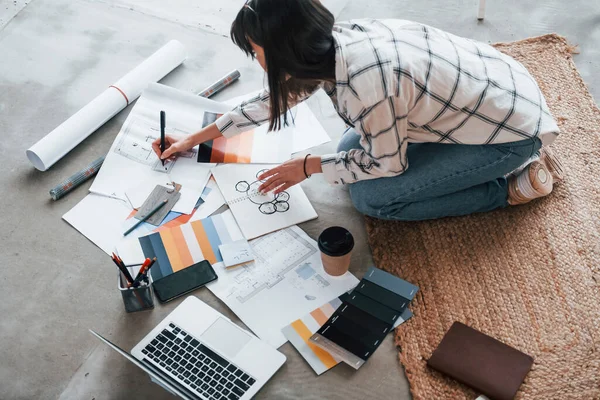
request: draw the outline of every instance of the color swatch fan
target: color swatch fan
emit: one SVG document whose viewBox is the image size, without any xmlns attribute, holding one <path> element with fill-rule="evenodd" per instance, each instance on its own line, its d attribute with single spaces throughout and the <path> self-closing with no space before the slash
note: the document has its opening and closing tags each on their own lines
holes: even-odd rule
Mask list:
<svg viewBox="0 0 600 400">
<path fill-rule="evenodd" d="M 257 191 L 262 182 L 257 178 L 264 171 L 273 167 L 268 165 L 243 164 L 222 164 L 213 169 L 213 175 L 245 238 L 249 240 L 277 230 L 281 229 L 316 218 L 317 214 L 300 186 L 296 185 L 276 195 L 268 194 L 263 196 Z"/>
<path fill-rule="evenodd" d="M 336 360 L 340 360 L 357 369 L 371 356 L 386 336 L 393 328 L 406 310 L 408 305 L 419 289 L 410 283 L 377 268 L 371 267 L 356 288 L 346 296 L 342 297 L 342 303 L 335 312 L 321 328 L 309 338 L 311 343 L 329 352 Z"/>
</svg>

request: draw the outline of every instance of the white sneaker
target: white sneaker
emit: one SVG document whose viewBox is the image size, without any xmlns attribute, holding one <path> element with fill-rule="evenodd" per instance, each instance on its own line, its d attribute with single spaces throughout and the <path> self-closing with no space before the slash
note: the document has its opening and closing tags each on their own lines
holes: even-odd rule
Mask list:
<svg viewBox="0 0 600 400">
<path fill-rule="evenodd" d="M 508 203 L 512 205 L 525 204 L 537 198 L 543 197 L 551 193 L 553 188 L 553 184 L 564 180 L 564 172 L 562 164 L 553 152 L 548 148 L 542 148 L 539 153 L 539 159 L 532 162 L 523 169 L 522 172 L 515 176 L 508 177 Z"/>
</svg>

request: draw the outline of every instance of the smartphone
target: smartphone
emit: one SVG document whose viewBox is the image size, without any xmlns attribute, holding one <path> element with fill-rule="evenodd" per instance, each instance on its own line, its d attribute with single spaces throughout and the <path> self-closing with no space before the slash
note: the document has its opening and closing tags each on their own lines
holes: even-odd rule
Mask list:
<svg viewBox="0 0 600 400">
<path fill-rule="evenodd" d="M 204 285 L 217 279 L 217 276 L 212 266 L 206 259 L 200 262 L 159 279 L 153 282 L 154 290 L 158 299 L 162 302 L 167 302 L 192 291 Z"/>
</svg>

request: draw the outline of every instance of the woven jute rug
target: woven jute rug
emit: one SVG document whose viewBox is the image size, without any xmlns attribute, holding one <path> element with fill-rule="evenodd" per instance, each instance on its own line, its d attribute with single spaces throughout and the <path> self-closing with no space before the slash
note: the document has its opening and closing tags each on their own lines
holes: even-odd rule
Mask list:
<svg viewBox="0 0 600 400">
<path fill-rule="evenodd" d="M 573 48 L 559 35 L 546 35 L 517 42 L 494 45 L 501 51 L 523 63 L 537 80 L 560 127 L 562 133 L 553 145 L 554 150 L 564 160 L 566 181 L 547 197 L 528 204 L 478 215 L 421 222 L 395 222 L 367 219 L 367 230 L 376 265 L 419 286 L 420 291 L 410 306 L 416 316 L 396 330 L 396 343 L 415 399 L 473 399 L 478 395 L 474 391 L 428 368 L 426 361 L 454 321 L 461 321 L 534 357 L 534 365 L 517 395 L 518 399 L 600 399 L 600 113 L 579 74 L 572 59 Z"/>
</svg>

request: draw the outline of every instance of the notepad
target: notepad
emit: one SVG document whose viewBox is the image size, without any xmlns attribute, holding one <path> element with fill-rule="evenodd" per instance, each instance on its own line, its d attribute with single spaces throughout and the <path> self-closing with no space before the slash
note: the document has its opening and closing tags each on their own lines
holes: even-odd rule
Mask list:
<svg viewBox="0 0 600 400">
<path fill-rule="evenodd" d="M 219 245 L 219 250 L 221 254 L 225 268 L 235 267 L 250 262 L 254 260 L 254 255 L 251 248 L 249 243 L 245 240 L 239 240 L 237 241 L 223 244 Z"/>
<path fill-rule="evenodd" d="M 257 191 L 264 181 L 259 179 L 263 172 L 273 167 L 272 165 L 252 164 L 221 164 L 211 171 L 245 238 L 250 240 L 278 230 L 316 218 L 317 214 L 300 185 L 295 185 L 275 195 L 271 193 L 264 195 Z"/>
</svg>

